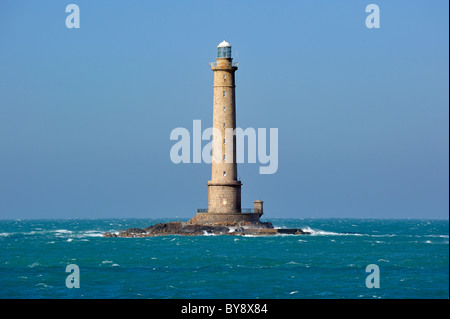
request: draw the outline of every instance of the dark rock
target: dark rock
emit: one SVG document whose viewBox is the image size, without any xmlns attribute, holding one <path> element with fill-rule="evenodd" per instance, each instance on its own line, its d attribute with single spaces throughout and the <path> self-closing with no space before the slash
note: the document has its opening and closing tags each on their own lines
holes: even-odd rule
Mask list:
<svg viewBox="0 0 450 319">
<path fill-rule="evenodd" d="M 279 228 L 281 229 L 277 229 L 278 233 L 283 234 L 291 234 L 295 235 L 304 234 L 310 234 L 310 232 L 306 232 L 301 229 L 287 229 Z"/>
<path fill-rule="evenodd" d="M 166 223 L 159 223 L 153 226 L 151 226 L 147 228 L 145 228 L 145 231 L 150 235 L 162 235 L 179 234 L 183 224 L 182 222 L 170 222 Z"/>
<path fill-rule="evenodd" d="M 109 232 L 105 232 L 103 235 L 103 237 L 116 237 L 118 236 L 114 233 Z"/>
<path fill-rule="evenodd" d="M 180 231 L 180 233 L 189 234 L 194 235 L 192 234 L 201 235 L 206 233 L 211 234 L 219 234 L 228 233 L 230 229 L 224 226 L 216 226 L 200 225 L 196 225 L 190 224 L 192 225 L 187 225 L 183 227 Z"/>
<path fill-rule="evenodd" d="M 232 235 L 264 235 L 287 234 L 292 234 L 296 235 L 303 234 L 310 234 L 309 232 L 305 232 L 301 229 L 274 229 L 273 225 L 269 222 L 245 223 L 234 223 L 226 226 L 222 224 L 218 225 L 206 225 L 192 224 L 178 221 L 178 222 L 159 223 L 144 229 L 138 228 L 132 228 L 122 231 L 118 234 L 108 232 L 103 234 L 104 237 L 123 237 L 128 238 L 154 236 L 177 235 L 196 235 L 215 234 L 219 235 L 223 234 Z M 234 231 L 230 231 L 230 227 L 234 227 Z"/>
</svg>

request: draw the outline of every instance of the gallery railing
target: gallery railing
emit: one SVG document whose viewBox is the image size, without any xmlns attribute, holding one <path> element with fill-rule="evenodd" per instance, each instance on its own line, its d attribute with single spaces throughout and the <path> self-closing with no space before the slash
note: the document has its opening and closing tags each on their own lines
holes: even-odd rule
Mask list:
<svg viewBox="0 0 450 319">
<path fill-rule="evenodd" d="M 242 208 L 241 211 L 241 213 L 253 213 L 255 212 L 254 209 L 250 208 Z M 208 211 L 208 209 L 197 209 L 197 213 L 207 213 Z"/>
</svg>

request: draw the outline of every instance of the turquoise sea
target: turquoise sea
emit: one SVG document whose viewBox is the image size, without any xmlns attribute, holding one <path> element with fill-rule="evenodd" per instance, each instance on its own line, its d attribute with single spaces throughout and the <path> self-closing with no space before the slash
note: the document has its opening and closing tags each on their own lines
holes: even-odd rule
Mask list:
<svg viewBox="0 0 450 319">
<path fill-rule="evenodd" d="M 0 298 L 179 298 L 184 299 L 207 298 L 241 299 L 246 298 L 296 299 L 311 298 L 449 298 L 449 220 L 341 219 L 270 219 L 275 227 L 302 228 L 311 231 L 311 235 L 282 235 L 262 237 L 218 236 L 169 236 L 142 238 L 102 238 L 102 232 L 117 231 L 133 227 L 143 228 L 159 222 L 174 221 L 170 219 L 72 219 L 68 220 L 0 220 Z M 80 288 L 66 288 L 66 266 L 70 264 L 78 265 L 80 272 Z M 366 288 L 366 278 L 371 274 L 365 270 L 370 263 L 379 266 L 380 288 Z"/>
</svg>

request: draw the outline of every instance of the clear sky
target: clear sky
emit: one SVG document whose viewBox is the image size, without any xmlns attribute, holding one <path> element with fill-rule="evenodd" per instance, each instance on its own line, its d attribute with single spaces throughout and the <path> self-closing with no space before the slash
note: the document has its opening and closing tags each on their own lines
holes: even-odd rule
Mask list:
<svg viewBox="0 0 450 319">
<path fill-rule="evenodd" d="M 175 127 L 184 127 L 192 131 L 192 120 L 201 119 L 203 129 L 212 125 L 213 74 L 207 62 L 216 60 L 216 46 L 225 38 L 233 47 L 233 56 L 239 63 L 236 79 L 237 125 L 243 128 L 279 128 L 279 169 L 274 175 L 259 175 L 259 164 L 241 164 L 237 170 L 242 181 L 242 206 L 251 208 L 255 199 L 264 199 L 265 219 L 278 217 L 449 218 L 449 2 L 444 0 L 428 1 L 336 0 L 302 1 L 40 1 L 1 0 L 0 5 L 0 218 L 192 217 L 198 208 L 207 208 L 207 185 L 211 172 L 209 164 L 173 164 L 168 153 L 175 142 L 168 138 Z M 80 29 L 67 29 L 65 8 L 71 2 L 80 7 Z M 380 29 L 366 29 L 366 5 L 376 3 L 380 9 Z"/>
</svg>

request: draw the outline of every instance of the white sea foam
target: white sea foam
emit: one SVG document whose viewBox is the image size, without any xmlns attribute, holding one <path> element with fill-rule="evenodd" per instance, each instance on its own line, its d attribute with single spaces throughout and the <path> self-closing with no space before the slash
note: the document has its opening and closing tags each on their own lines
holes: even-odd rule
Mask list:
<svg viewBox="0 0 450 319">
<path fill-rule="evenodd" d="M 425 235 L 424 237 L 440 238 L 447 238 L 448 240 L 449 236 L 449 235 Z"/>
<path fill-rule="evenodd" d="M 65 229 L 60 229 L 52 231 L 59 234 L 68 234 L 72 233 L 72 231 Z"/>
<path fill-rule="evenodd" d="M 3 233 L 0 233 L 0 237 L 6 237 L 11 235 L 11 233 L 5 233 L 7 232 Z"/>
<path fill-rule="evenodd" d="M 395 237 L 398 235 L 394 234 L 390 234 L 374 235 L 373 234 L 369 236 L 374 237 Z"/>
<path fill-rule="evenodd" d="M 363 234 L 355 233 L 341 233 L 326 231 L 318 229 L 313 229 L 308 226 L 304 227 L 302 227 L 302 230 L 306 232 L 310 232 L 311 234 L 309 235 L 314 236 L 364 236 Z"/>
<path fill-rule="evenodd" d="M 96 230 L 88 230 L 90 231 L 86 231 L 80 234 L 80 237 L 103 237 L 103 232 Z"/>
<path fill-rule="evenodd" d="M 68 242 L 70 242 L 74 240 L 72 238 L 68 238 L 67 241 Z"/>
</svg>

